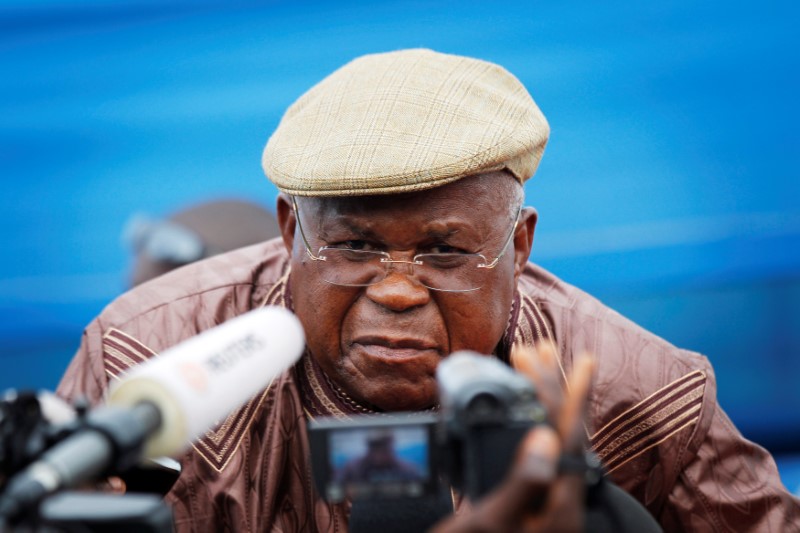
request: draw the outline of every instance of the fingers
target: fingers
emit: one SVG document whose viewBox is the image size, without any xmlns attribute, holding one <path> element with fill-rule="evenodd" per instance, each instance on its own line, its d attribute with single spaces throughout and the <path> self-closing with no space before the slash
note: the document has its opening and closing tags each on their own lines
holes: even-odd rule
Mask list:
<svg viewBox="0 0 800 533">
<path fill-rule="evenodd" d="M 480 506 L 485 507 L 485 511 L 497 516 L 506 516 L 514 523 L 519 523 L 522 517 L 532 509 L 536 502 L 543 503 L 552 484 L 558 478 L 558 461 L 561 454 L 561 447 L 559 437 L 553 429 L 544 425 L 534 428 L 526 435 L 521 444 L 512 470 L 504 483 L 496 490 L 482 500 Z"/>
<path fill-rule="evenodd" d="M 586 438 L 583 423 L 586 414 L 589 394 L 596 361 L 587 353 L 582 353 L 575 361 L 568 379 L 568 385 L 569 393 L 564 402 L 558 421 L 558 432 L 563 441 L 565 452 L 575 454 L 583 452 Z"/>
<path fill-rule="evenodd" d="M 583 424 L 595 366 L 593 358 L 587 353 L 582 353 L 575 359 L 572 370 L 567 379 L 565 395 L 555 350 L 551 342 L 543 342 L 535 347 L 519 347 L 511 352 L 511 363 L 513 367 L 528 377 L 536 385 L 538 397 L 547 410 L 551 422 L 556 429 L 564 444 L 565 453 L 581 453 L 586 440 Z"/>
<path fill-rule="evenodd" d="M 437 525 L 434 531 L 438 533 L 449 532 L 477 532 L 481 531 L 504 532 L 518 532 L 535 505 L 542 508 L 548 500 L 548 494 L 558 477 L 558 460 L 561 454 L 560 440 L 554 429 L 548 426 L 542 425 L 534 428 L 528 433 L 521 443 L 512 471 L 503 483 L 477 503 L 470 513 L 455 516 Z"/>
<path fill-rule="evenodd" d="M 585 519 L 585 485 L 581 477 L 573 475 L 559 477 L 551 486 L 545 508 L 536 515 L 529 516 L 524 522 L 524 532 L 565 532 L 575 533 L 585 531 L 584 523 Z"/>
<path fill-rule="evenodd" d="M 124 494 L 126 491 L 126 484 L 122 478 L 116 476 L 112 476 L 107 479 L 109 491 L 113 493 L 120 494 Z"/>
<path fill-rule="evenodd" d="M 546 487 L 554 480 L 557 475 L 558 460 L 560 456 L 561 448 L 558 435 L 552 428 L 543 425 L 534 428 L 526 436 L 521 443 L 519 453 L 520 457 L 518 470 L 519 480 L 528 486 L 530 490 L 535 490 L 541 487 Z"/>
<path fill-rule="evenodd" d="M 440 524 L 436 531 L 532 531 L 582 531 L 584 527 L 585 480 L 581 472 L 569 471 L 559 472 L 559 459 L 564 455 L 583 454 L 586 438 L 583 424 L 595 365 L 593 358 L 587 354 L 582 354 L 575 359 L 571 372 L 564 383 L 554 346 L 549 341 L 534 348 L 528 347 L 516 349 L 511 353 L 511 363 L 514 368 L 528 377 L 534 383 L 540 400 L 549 413 L 551 425 L 539 425 L 530 430 L 521 443 L 511 471 L 503 483 L 477 503 L 472 512 L 454 517 Z"/>
<path fill-rule="evenodd" d="M 550 416 L 550 422 L 557 428 L 557 413 L 561 412 L 564 396 L 560 373 L 555 351 L 551 343 L 544 342 L 539 344 L 536 348 L 525 346 L 514 349 L 511 354 L 511 362 L 513 367 L 528 377 L 536 387 L 537 395 Z"/>
<path fill-rule="evenodd" d="M 534 382 L 538 376 L 533 367 L 533 361 L 536 355 L 531 353 L 533 349 L 527 346 L 513 348 L 510 354 L 510 361 L 512 368 L 526 376 Z"/>
<path fill-rule="evenodd" d="M 584 532 L 586 484 L 582 473 L 559 471 L 559 459 L 565 454 L 572 453 L 562 446 L 563 439 L 554 429 L 540 426 L 531 431 L 523 443 L 520 470 L 525 483 L 526 491 L 518 490 L 528 498 L 527 513 L 522 516 L 518 527 L 513 531 L 536 532 Z M 577 423 L 577 435 L 582 436 L 582 419 L 579 415 Z"/>
<path fill-rule="evenodd" d="M 78 489 L 82 491 L 97 491 L 118 494 L 124 494 L 127 489 L 126 483 L 119 477 L 115 476 L 111 476 L 93 483 L 88 483 Z"/>
<path fill-rule="evenodd" d="M 558 463 L 562 451 L 559 437 L 553 428 L 542 424 L 534 428 L 527 434 L 520 445 L 513 468 L 500 490 L 493 493 L 495 506 L 487 505 L 487 510 L 496 515 L 509 517 L 505 531 L 520 531 L 520 525 L 525 523 L 528 516 L 542 512 L 550 503 L 553 486 L 558 482 Z M 487 504 L 492 500 L 485 498 Z"/>
</svg>

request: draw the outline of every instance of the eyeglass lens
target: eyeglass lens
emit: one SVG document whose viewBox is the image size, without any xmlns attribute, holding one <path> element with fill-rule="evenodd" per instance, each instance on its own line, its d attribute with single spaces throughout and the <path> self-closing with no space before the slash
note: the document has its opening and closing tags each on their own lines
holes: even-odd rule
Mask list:
<svg viewBox="0 0 800 533">
<path fill-rule="evenodd" d="M 415 257 L 416 262 L 406 261 L 397 262 L 390 259 L 388 255 L 379 252 L 333 248 L 325 248 L 319 252 L 326 260 L 321 266 L 323 279 L 329 283 L 348 286 L 366 286 L 380 282 L 387 277 L 389 271 L 394 270 L 407 275 L 413 275 L 426 287 L 437 290 L 462 291 L 474 290 L 480 287 L 483 274 L 479 268 L 486 262 L 482 256 L 474 254 L 421 254 Z"/>
</svg>

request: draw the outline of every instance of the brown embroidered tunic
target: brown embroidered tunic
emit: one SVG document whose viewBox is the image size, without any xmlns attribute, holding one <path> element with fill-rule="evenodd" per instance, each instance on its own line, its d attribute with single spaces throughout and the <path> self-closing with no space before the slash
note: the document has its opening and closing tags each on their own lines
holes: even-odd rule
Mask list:
<svg viewBox="0 0 800 533">
<path fill-rule="evenodd" d="M 506 333 L 494 355 L 505 361 L 513 344 L 531 344 L 547 338 L 556 344 L 564 372 L 568 370 L 575 354 L 587 349 L 596 354 L 598 366 L 586 424 L 591 444 L 616 482 L 648 508 L 666 531 L 800 531 L 800 504 L 781 484 L 774 461 L 765 450 L 743 438 L 716 403 L 716 386 L 712 369 L 705 357 L 675 348 L 530 262 L 521 278 Z M 166 499 L 174 506 L 177 531 L 346 531 L 348 509 L 323 502 L 313 489 L 305 421 L 319 415 L 345 416 L 371 410 L 341 392 L 307 356 L 201 439 L 181 458 L 182 474 Z M 288 258 L 279 239 L 195 263 L 132 290 L 112 303 L 85 330 L 80 347 L 57 392 L 67 398 L 83 395 L 99 403 L 110 379 L 119 379 L 126 369 L 181 341 L 260 305 L 292 306 L 287 288 Z"/>
</svg>

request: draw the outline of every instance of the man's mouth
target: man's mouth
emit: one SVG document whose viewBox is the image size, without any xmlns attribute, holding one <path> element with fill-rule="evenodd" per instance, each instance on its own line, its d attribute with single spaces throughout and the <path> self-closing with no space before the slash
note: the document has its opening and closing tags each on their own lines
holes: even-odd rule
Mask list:
<svg viewBox="0 0 800 533">
<path fill-rule="evenodd" d="M 352 342 L 352 346 L 361 348 L 371 355 L 383 358 L 395 358 L 400 359 L 418 357 L 424 355 L 429 355 L 433 352 L 439 354 L 438 346 L 434 343 L 420 339 L 404 338 L 396 338 L 380 336 L 363 336 L 357 338 Z"/>
</svg>

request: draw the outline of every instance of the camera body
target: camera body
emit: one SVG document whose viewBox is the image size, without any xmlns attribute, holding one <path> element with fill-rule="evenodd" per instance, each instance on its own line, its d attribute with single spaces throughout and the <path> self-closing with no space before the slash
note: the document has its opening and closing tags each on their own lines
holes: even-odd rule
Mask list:
<svg viewBox="0 0 800 533">
<path fill-rule="evenodd" d="M 463 351 L 450 355 L 436 368 L 441 409 L 437 412 L 358 416 L 345 420 L 328 418 L 311 421 L 309 427 L 313 472 L 317 489 L 328 501 L 413 498 L 436 494 L 445 482 L 474 500 L 480 498 L 502 480 L 514 458 L 520 440 L 531 427 L 545 421 L 546 414 L 530 381 L 493 357 Z"/>
</svg>

